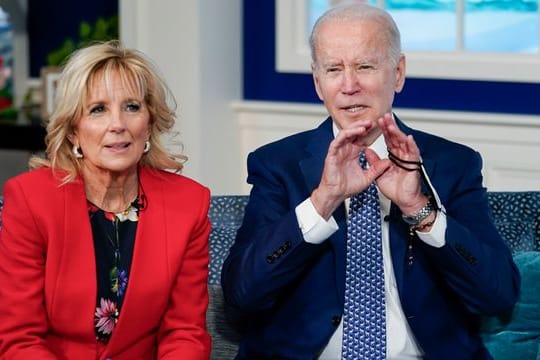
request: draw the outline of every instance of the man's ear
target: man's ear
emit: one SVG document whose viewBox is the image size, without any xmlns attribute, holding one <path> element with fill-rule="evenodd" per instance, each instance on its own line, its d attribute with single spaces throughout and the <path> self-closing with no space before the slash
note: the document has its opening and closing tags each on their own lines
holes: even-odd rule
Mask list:
<svg viewBox="0 0 540 360">
<path fill-rule="evenodd" d="M 320 80 L 317 73 L 317 69 L 315 64 L 313 62 L 311 65 L 312 75 L 316 92 L 318 96 L 321 101 L 324 101 L 320 87 Z"/>
<path fill-rule="evenodd" d="M 397 93 L 401 92 L 404 86 L 405 81 L 406 67 L 406 59 L 404 54 L 400 54 L 400 55 L 395 71 L 396 80 L 395 91 Z"/>
</svg>

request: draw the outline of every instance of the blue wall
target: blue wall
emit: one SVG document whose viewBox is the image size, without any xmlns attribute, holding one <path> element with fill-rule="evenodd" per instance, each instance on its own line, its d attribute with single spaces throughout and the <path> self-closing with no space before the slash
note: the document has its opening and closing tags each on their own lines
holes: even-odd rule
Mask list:
<svg viewBox="0 0 540 360">
<path fill-rule="evenodd" d="M 244 0 L 244 99 L 249 100 L 320 103 L 314 89 L 311 75 L 307 74 L 278 73 L 275 69 L 275 0 Z M 396 97 L 395 107 L 409 108 L 508 113 L 540 115 L 540 84 L 499 82 L 444 80 L 414 78 L 408 77 L 403 92 Z"/>
</svg>

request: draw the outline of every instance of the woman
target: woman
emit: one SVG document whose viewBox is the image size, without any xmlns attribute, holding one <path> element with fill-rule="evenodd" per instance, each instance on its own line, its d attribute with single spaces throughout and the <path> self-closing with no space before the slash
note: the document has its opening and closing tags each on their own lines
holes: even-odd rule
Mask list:
<svg viewBox="0 0 540 360">
<path fill-rule="evenodd" d="M 13 178 L 5 183 L 3 223 L 0 239 L 0 358 L 58 359 L 209 359 L 210 338 L 206 330 L 208 243 L 210 225 L 207 214 L 209 203 L 209 190 L 186 177 L 163 170 L 181 170 L 183 158 L 169 155 L 159 137 L 174 125 L 174 106 L 169 106 L 170 92 L 150 61 L 140 52 L 123 48 L 117 41 L 91 45 L 74 53 L 66 65 L 58 83 L 55 108 L 47 126 L 47 159 L 33 158 L 29 163 L 34 170 Z"/>
</svg>

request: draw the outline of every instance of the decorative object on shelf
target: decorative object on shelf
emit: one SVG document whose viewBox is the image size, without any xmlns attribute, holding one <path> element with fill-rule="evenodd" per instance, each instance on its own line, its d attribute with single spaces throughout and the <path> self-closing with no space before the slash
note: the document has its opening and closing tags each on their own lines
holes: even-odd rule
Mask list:
<svg viewBox="0 0 540 360">
<path fill-rule="evenodd" d="M 54 109 L 54 99 L 57 81 L 59 79 L 61 72 L 61 67 L 50 67 L 49 66 L 41 68 L 42 95 L 41 112 L 42 119 L 46 121 Z"/>
<path fill-rule="evenodd" d="M 26 120 L 22 123 L 29 125 L 42 125 L 41 107 L 42 103 L 42 85 L 40 79 L 35 79 L 27 81 L 27 88 L 22 101 L 19 114 L 19 119 L 23 119 Z"/>
<path fill-rule="evenodd" d="M 11 22 L 9 20 L 9 14 L 0 7 L 0 120 L 3 122 L 14 122 L 17 118 L 17 111 L 13 106 L 13 73 L 12 69 L 13 63 L 13 30 Z"/>
</svg>

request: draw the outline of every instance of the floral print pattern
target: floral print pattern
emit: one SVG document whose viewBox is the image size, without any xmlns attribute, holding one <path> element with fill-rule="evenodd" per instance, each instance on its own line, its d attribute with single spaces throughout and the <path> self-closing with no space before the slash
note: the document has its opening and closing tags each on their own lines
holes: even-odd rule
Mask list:
<svg viewBox="0 0 540 360">
<path fill-rule="evenodd" d="M 105 335 L 110 335 L 114 329 L 118 318 L 119 314 L 116 303 L 108 299 L 100 298 L 100 307 L 96 308 L 95 316 L 96 322 L 95 326 L 98 332 Z"/>
<path fill-rule="evenodd" d="M 118 278 L 118 292 L 117 292 L 119 297 L 123 297 L 124 296 L 127 285 L 127 272 L 124 270 L 120 270 Z"/>
<path fill-rule="evenodd" d="M 102 342 L 108 342 L 115 328 L 119 318 L 123 301 L 126 293 L 129 277 L 129 271 L 133 254 L 133 249 L 137 223 L 139 219 L 138 201 L 136 200 L 125 211 L 118 213 L 106 212 L 88 201 L 88 207 L 93 233 L 98 283 L 98 290 L 94 320 L 96 339 Z"/>
</svg>

